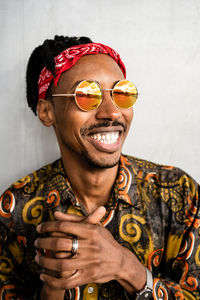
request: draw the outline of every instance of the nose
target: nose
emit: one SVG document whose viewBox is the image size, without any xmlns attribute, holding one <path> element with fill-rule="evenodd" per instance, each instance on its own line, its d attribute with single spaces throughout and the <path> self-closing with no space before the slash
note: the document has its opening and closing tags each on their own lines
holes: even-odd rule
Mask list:
<svg viewBox="0 0 200 300">
<path fill-rule="evenodd" d="M 117 107 L 115 105 L 112 100 L 111 92 L 109 91 L 102 91 L 102 98 L 103 96 L 102 102 L 98 109 L 96 111 L 96 118 L 99 119 L 105 119 L 113 121 L 118 119 L 120 118 L 122 114 L 120 109 Z"/>
</svg>

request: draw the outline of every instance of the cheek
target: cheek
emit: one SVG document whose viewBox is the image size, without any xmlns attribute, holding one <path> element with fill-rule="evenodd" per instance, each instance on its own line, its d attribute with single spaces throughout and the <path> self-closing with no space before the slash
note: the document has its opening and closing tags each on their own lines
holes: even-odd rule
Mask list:
<svg viewBox="0 0 200 300">
<path fill-rule="evenodd" d="M 67 111 L 65 115 L 66 115 L 66 122 L 71 128 L 71 130 L 76 131 L 80 131 L 81 128 L 87 126 L 91 121 L 91 117 L 92 119 L 90 112 L 84 112 L 78 109 L 71 111 Z"/>
<path fill-rule="evenodd" d="M 92 113 L 90 112 L 85 112 L 80 110 L 74 102 L 70 102 L 72 103 L 66 103 L 66 105 L 62 107 L 58 110 L 56 112 L 56 121 L 58 130 L 61 131 L 66 137 L 69 133 L 70 136 L 76 136 L 76 138 L 79 138 L 81 128 L 87 126 L 92 117 Z"/>
</svg>

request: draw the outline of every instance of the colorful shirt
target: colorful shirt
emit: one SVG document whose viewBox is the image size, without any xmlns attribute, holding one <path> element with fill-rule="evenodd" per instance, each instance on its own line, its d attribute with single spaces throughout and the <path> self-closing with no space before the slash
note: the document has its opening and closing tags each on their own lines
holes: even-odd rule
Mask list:
<svg viewBox="0 0 200 300">
<path fill-rule="evenodd" d="M 200 215 L 198 197 L 199 186 L 196 182 L 181 170 L 173 167 L 164 166 L 128 156 L 121 155 L 118 174 L 110 200 L 106 206 L 106 214 L 102 221 L 103 225 L 108 229 L 119 243 L 132 251 L 145 266 L 151 270 L 154 280 L 153 295 L 154 299 L 200 299 Z M 82 204 L 77 202 L 63 168 L 61 159 L 36 171 L 13 184 L 0 198 L 0 291 L 1 299 L 33 299 L 41 286 L 39 278 L 41 270 L 34 260 L 36 253 L 34 242 L 39 235 L 36 231 L 36 226 L 45 221 L 54 219 L 53 214 L 55 210 L 82 215 L 88 215 Z M 65 299 L 81 299 L 94 300 L 114 299 L 116 300 L 127 299 L 122 287 L 116 280 L 102 284 L 89 284 L 65 292 Z"/>
</svg>

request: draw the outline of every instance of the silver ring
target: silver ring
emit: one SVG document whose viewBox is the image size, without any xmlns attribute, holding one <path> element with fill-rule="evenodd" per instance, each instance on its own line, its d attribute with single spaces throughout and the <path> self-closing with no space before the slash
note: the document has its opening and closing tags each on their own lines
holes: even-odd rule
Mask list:
<svg viewBox="0 0 200 300">
<path fill-rule="evenodd" d="M 72 241 L 72 250 L 71 248 L 72 255 L 75 255 L 78 251 L 78 245 L 79 247 L 78 243 L 78 239 L 77 238 L 73 238 Z"/>
</svg>

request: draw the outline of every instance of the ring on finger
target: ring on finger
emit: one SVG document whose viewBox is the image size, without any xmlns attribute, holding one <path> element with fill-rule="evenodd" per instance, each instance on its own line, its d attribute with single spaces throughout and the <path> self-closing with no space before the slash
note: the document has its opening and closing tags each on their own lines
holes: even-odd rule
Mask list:
<svg viewBox="0 0 200 300">
<path fill-rule="evenodd" d="M 78 251 L 79 244 L 78 243 L 78 239 L 77 238 L 73 238 L 72 241 L 72 250 L 71 248 L 72 255 L 75 255 Z"/>
</svg>

